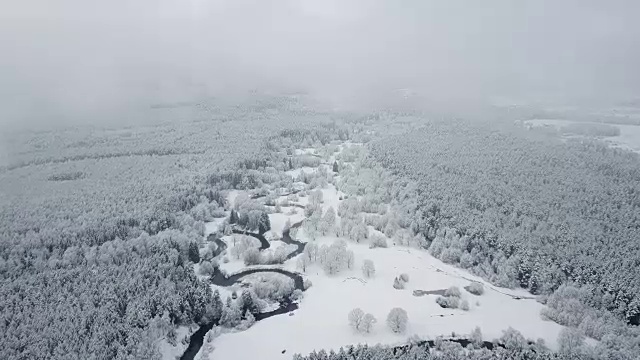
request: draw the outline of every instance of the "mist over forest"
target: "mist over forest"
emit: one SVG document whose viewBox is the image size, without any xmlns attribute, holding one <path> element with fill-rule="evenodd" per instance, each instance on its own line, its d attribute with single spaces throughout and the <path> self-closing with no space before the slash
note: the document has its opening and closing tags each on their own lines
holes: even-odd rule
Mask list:
<svg viewBox="0 0 640 360">
<path fill-rule="evenodd" d="M 635 1 L 494 1 L 484 4 L 466 1 L 317 1 L 313 0 L 223 1 L 85 1 L 61 0 L 53 2 L 29 0 L 3 5 L 0 29 L 2 92 L 2 123 L 15 125 L 36 124 L 134 121 L 136 117 L 127 115 L 156 103 L 200 100 L 211 96 L 224 97 L 240 96 L 248 90 L 309 93 L 339 107 L 377 105 L 395 89 L 412 89 L 425 99 L 452 109 L 468 104 L 578 101 L 582 104 L 634 97 L 640 81 L 634 67 L 640 60 L 636 44 L 640 34 L 634 18 L 640 7 Z"/>
</svg>

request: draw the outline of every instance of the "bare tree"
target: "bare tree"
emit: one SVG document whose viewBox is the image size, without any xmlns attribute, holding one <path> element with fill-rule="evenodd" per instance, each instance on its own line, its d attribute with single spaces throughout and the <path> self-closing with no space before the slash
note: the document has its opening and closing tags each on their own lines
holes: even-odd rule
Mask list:
<svg viewBox="0 0 640 360">
<path fill-rule="evenodd" d="M 348 315 L 348 318 L 349 324 L 354 330 L 359 331 L 360 331 L 365 314 L 362 309 L 358 308 L 354 308 Z"/>
<path fill-rule="evenodd" d="M 303 254 L 302 256 L 299 256 L 296 262 L 296 264 L 297 268 L 303 271 L 305 273 L 309 263 L 309 258 Z"/>
<path fill-rule="evenodd" d="M 374 263 L 373 261 L 369 259 L 365 259 L 363 263 L 362 269 L 364 277 L 370 278 L 374 276 L 375 274 L 375 268 Z"/>
<path fill-rule="evenodd" d="M 373 326 L 377 321 L 375 317 L 372 314 L 368 313 L 364 315 L 364 316 L 361 323 L 361 332 L 368 333 L 370 333 L 373 327 Z"/>
<path fill-rule="evenodd" d="M 408 320 L 408 316 L 406 311 L 402 308 L 396 307 L 391 310 L 388 315 L 386 320 L 387 324 L 392 331 L 396 333 L 403 333 L 406 329 Z"/>
</svg>

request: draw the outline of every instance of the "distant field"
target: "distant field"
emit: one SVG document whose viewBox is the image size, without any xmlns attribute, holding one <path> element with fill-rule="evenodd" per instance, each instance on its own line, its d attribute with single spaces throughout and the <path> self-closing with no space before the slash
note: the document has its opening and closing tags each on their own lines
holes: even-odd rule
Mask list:
<svg viewBox="0 0 640 360">
<path fill-rule="evenodd" d="M 570 120 L 554 119 L 533 119 L 525 122 L 535 127 L 551 127 L 557 129 L 565 136 L 578 135 L 597 137 L 602 137 L 604 141 L 612 146 L 640 153 L 640 126 L 636 125 L 631 125 L 609 124 L 590 122 L 579 122 Z"/>
</svg>

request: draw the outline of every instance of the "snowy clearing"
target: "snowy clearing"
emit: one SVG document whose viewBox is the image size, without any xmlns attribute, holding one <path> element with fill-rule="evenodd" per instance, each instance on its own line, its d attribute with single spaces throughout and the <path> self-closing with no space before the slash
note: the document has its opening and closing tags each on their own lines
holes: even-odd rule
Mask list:
<svg viewBox="0 0 640 360">
<path fill-rule="evenodd" d="M 635 152 L 640 154 L 640 126 L 615 124 L 604 124 L 606 125 L 620 129 L 620 135 L 603 137 L 603 141 L 611 146 Z M 535 119 L 524 122 L 535 127 L 540 126 L 544 127 L 545 126 L 552 127 L 559 129 L 564 126 L 572 124 L 599 124 L 601 123 L 585 122 L 581 122 L 558 119 Z"/>
</svg>

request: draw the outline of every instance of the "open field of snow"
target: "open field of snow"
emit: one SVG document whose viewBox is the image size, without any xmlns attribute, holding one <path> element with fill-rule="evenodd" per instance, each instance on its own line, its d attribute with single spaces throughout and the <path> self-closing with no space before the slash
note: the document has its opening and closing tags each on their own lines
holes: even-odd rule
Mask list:
<svg viewBox="0 0 640 360">
<path fill-rule="evenodd" d="M 498 291 L 516 295 L 526 296 L 526 292 L 498 288 L 494 290 L 485 285 L 486 293 L 479 297 L 462 290 L 462 297 L 469 300 L 471 310 L 445 309 L 436 304 L 434 294 L 417 297 L 412 294 L 413 290 L 439 290 L 454 286 L 462 288 L 471 283 L 460 276 L 482 281 L 475 277 L 441 262 L 423 251 L 399 247 L 370 249 L 366 244 L 350 244 L 349 248 L 355 252 L 355 269 L 330 277 L 318 266 L 312 266 L 306 273 L 312 283 L 294 316 L 280 316 L 267 319 L 244 332 L 222 335 L 216 342 L 215 358 L 237 358 L 284 359 L 292 353 L 307 353 L 316 349 L 335 349 L 345 345 L 361 343 L 378 343 L 391 344 L 406 341 L 408 336 L 415 334 L 422 337 L 433 338 L 439 335 L 468 334 L 476 326 L 480 326 L 486 340 L 496 338 L 510 326 L 520 331 L 525 336 L 532 339 L 543 338 L 548 345 L 553 348 L 562 326 L 549 321 L 543 321 L 539 315 L 543 305 L 532 299 L 517 300 Z M 355 333 L 347 324 L 347 313 L 355 307 L 359 307 L 375 316 L 378 320 L 373 333 L 365 335 Z M 392 307 L 402 307 L 409 313 L 409 325 L 405 335 L 398 335 L 391 332 L 383 321 Z M 375 278 L 364 280 L 360 268 L 364 258 L 373 260 L 376 267 Z M 407 273 L 410 279 L 405 289 L 397 290 L 392 287 L 393 279 L 401 273 Z M 319 243 L 331 243 L 336 238 L 318 238 Z M 287 267 L 294 269 L 294 260 L 287 262 Z M 280 354 L 286 348 L 287 354 Z"/>
<path fill-rule="evenodd" d="M 620 131 L 620 136 L 612 136 L 603 138 L 603 141 L 613 147 L 617 147 L 635 152 L 640 153 L 640 126 L 631 125 L 609 124 L 604 124 L 606 125 L 618 128 Z M 525 123 L 535 126 L 548 126 L 558 128 L 571 124 L 580 123 L 580 122 L 558 119 L 536 119 L 526 121 Z M 600 124 L 598 123 L 590 123 L 593 124 Z"/>
<path fill-rule="evenodd" d="M 287 220 L 289 220 L 291 224 L 298 222 L 304 219 L 303 210 L 295 207 L 282 207 L 282 212 L 269 214 L 270 221 L 271 225 L 271 231 L 275 232 L 278 236 L 282 236 L 282 232 Z M 292 209 L 296 211 L 296 215 L 291 215 L 289 214 Z"/>
<path fill-rule="evenodd" d="M 318 170 L 317 169 L 312 167 L 304 167 L 295 169 L 287 171 L 286 170 L 286 174 L 290 176 L 295 179 L 296 178 L 303 172 L 309 174 L 314 172 Z"/>
<path fill-rule="evenodd" d="M 213 220 L 213 221 L 205 223 L 205 237 L 219 230 L 222 223 L 224 222 L 225 218 L 217 218 Z"/>
</svg>

